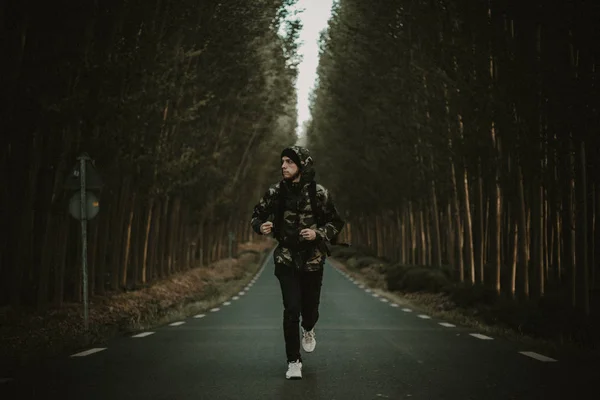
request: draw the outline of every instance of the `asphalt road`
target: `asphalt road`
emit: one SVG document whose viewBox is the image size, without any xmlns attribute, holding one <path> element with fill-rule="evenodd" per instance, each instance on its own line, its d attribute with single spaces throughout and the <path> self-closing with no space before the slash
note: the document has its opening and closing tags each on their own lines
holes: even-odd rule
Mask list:
<svg viewBox="0 0 600 400">
<path fill-rule="evenodd" d="M 540 356 L 519 353 L 530 350 L 503 339 L 479 336 L 476 331 L 448 324 L 374 296 L 328 264 L 325 270 L 320 320 L 316 328 L 317 350 L 304 356 L 303 380 L 285 380 L 286 365 L 282 327 L 282 301 L 270 258 L 248 289 L 217 308 L 175 324 L 156 328 L 138 337 L 119 337 L 98 346 L 99 351 L 84 348 L 78 356 L 70 354 L 0 377 L 0 399 L 101 399 L 106 400 L 135 399 L 312 399 L 341 400 L 358 399 L 599 399 L 598 391 L 586 393 L 584 385 L 600 377 L 600 364 L 582 363 L 575 359 L 540 360 Z"/>
</svg>

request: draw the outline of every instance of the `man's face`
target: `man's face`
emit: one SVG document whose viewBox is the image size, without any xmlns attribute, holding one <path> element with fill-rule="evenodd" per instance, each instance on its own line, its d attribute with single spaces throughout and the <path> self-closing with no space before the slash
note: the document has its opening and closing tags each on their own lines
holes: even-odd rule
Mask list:
<svg viewBox="0 0 600 400">
<path fill-rule="evenodd" d="M 282 156 L 282 174 L 284 179 L 289 179 L 293 177 L 297 174 L 298 170 L 298 166 L 288 157 L 284 156 L 283 158 Z"/>
</svg>

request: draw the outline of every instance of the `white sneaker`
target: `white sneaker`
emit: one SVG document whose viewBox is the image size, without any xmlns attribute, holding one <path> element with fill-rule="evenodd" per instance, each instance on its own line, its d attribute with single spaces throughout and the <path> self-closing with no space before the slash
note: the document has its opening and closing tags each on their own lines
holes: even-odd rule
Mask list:
<svg viewBox="0 0 600 400">
<path fill-rule="evenodd" d="M 288 363 L 288 369 L 286 373 L 286 379 L 302 379 L 302 364 L 298 359 L 297 361 Z"/>
<path fill-rule="evenodd" d="M 309 331 L 305 331 L 303 327 L 302 329 L 303 335 L 302 340 L 302 344 L 303 348 L 306 352 L 310 352 L 314 351 L 316 344 L 316 342 L 314 328 Z"/>
</svg>

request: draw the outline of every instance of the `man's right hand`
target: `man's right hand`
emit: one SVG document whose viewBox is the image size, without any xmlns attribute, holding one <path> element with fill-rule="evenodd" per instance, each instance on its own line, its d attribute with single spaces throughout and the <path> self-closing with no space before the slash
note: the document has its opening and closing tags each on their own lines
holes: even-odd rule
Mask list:
<svg viewBox="0 0 600 400">
<path fill-rule="evenodd" d="M 273 225 L 273 223 L 269 221 L 267 221 L 260 226 L 260 232 L 263 234 L 267 234 L 271 233 Z"/>
</svg>

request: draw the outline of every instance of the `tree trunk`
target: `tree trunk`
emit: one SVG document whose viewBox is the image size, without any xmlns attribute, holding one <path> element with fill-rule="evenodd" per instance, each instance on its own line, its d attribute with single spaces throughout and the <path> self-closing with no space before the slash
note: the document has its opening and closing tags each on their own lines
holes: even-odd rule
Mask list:
<svg viewBox="0 0 600 400">
<path fill-rule="evenodd" d="M 141 265 L 141 282 L 144 286 L 147 282 L 148 260 L 148 248 L 150 240 L 150 235 L 152 223 L 153 210 L 155 206 L 154 197 L 151 197 L 148 202 L 148 212 L 146 218 L 144 233 L 144 240 Z"/>
<path fill-rule="evenodd" d="M 129 264 L 132 245 L 131 237 L 133 224 L 136 201 L 136 191 L 134 191 L 131 196 L 131 198 L 128 203 L 129 207 L 129 213 L 127 221 L 125 237 L 125 245 L 123 253 L 121 275 L 121 287 L 126 288 L 127 286 L 128 270 Z"/>
<path fill-rule="evenodd" d="M 517 161 L 517 178 L 518 200 L 519 224 L 518 230 L 519 248 L 519 263 L 521 271 L 522 279 L 521 278 L 522 287 L 520 292 L 527 298 L 529 297 L 529 282 L 527 240 L 527 226 L 523 182 L 523 176 L 520 163 Z"/>
</svg>

